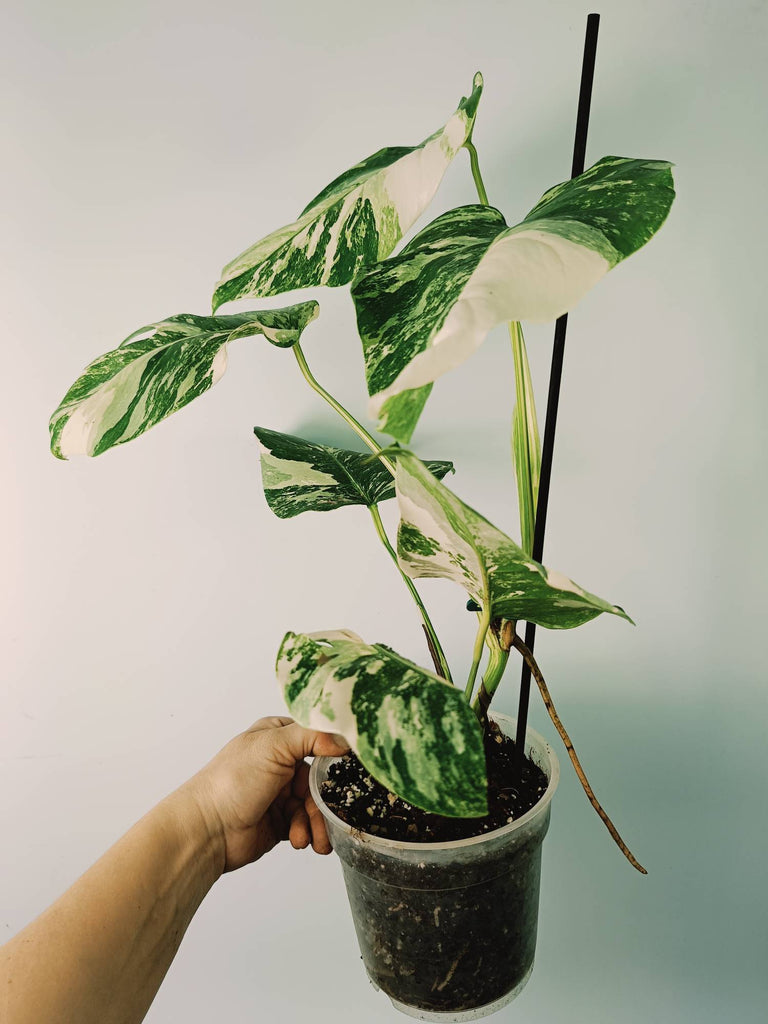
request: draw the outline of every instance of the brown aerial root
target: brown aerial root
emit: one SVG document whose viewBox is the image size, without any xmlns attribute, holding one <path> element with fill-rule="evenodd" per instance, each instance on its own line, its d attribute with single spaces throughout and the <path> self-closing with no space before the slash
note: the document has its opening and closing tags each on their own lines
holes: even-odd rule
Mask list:
<svg viewBox="0 0 768 1024">
<path fill-rule="evenodd" d="M 617 829 L 597 799 L 589 783 L 570 739 L 556 711 L 547 686 L 533 654 L 523 641 L 516 633 L 512 622 L 505 622 L 502 632 L 502 642 L 515 647 L 523 657 L 536 681 L 548 713 L 566 748 L 580 782 L 590 802 L 606 826 L 612 837 L 629 862 L 642 874 L 647 874 L 647 870 L 639 863 L 622 839 Z"/>
</svg>

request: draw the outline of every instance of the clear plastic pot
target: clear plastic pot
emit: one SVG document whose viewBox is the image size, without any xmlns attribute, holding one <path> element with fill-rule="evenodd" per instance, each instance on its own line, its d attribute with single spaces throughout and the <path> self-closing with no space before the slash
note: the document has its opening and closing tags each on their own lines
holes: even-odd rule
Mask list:
<svg viewBox="0 0 768 1024">
<path fill-rule="evenodd" d="M 384 839 L 353 829 L 327 807 L 319 791 L 334 758 L 315 758 L 310 773 L 310 790 L 325 820 L 330 842 L 340 858 L 361 953 L 370 981 L 388 995 L 396 1009 L 420 1020 L 455 1022 L 475 1020 L 495 1012 L 517 996 L 531 975 L 536 943 L 542 841 L 548 829 L 551 800 L 559 780 L 559 763 L 543 737 L 528 729 L 525 752 L 542 768 L 550 783 L 540 801 L 525 815 L 500 829 L 476 837 L 445 843 L 409 843 Z M 515 720 L 500 714 L 491 715 L 505 734 L 515 736 Z"/>
</svg>

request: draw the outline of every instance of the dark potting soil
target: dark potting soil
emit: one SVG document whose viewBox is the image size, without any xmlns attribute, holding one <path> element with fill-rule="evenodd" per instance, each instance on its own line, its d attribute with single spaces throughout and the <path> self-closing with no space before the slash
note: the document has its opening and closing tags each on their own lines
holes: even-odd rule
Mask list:
<svg viewBox="0 0 768 1024">
<path fill-rule="evenodd" d="M 410 842 L 448 842 L 484 834 L 501 827 L 522 816 L 538 802 L 549 784 L 543 770 L 526 756 L 523 763 L 522 779 L 515 785 L 513 767 L 515 741 L 503 734 L 493 722 L 485 737 L 489 814 L 482 818 L 454 818 L 440 816 L 415 807 L 392 794 L 368 773 L 354 754 L 348 754 L 330 767 L 327 780 L 321 784 L 322 796 L 332 811 L 349 825 L 362 831 L 388 839 Z"/>
<path fill-rule="evenodd" d="M 365 967 L 373 983 L 398 1003 L 429 1012 L 458 1012 L 488 1006 L 522 987 L 532 967 L 536 941 L 541 845 L 550 818 L 547 811 L 516 839 L 458 855 L 433 861 L 430 856 L 385 856 L 362 837 L 341 842 L 339 850 L 352 914 Z M 496 729 L 486 738 L 490 815 L 481 819 L 456 819 L 429 814 L 398 799 L 371 778 L 352 754 L 333 764 L 321 789 L 324 799 L 338 816 L 360 832 L 407 842 L 442 842 L 485 834 L 521 816 L 538 802 L 547 787 L 546 775 L 526 758 L 521 787 L 512 788 L 514 743 Z"/>
</svg>

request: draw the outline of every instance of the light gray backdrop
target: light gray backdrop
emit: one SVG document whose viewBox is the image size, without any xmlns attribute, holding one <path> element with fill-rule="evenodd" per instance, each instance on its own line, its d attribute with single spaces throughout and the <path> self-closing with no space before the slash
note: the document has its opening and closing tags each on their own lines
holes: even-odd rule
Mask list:
<svg viewBox="0 0 768 1024">
<path fill-rule="evenodd" d="M 475 133 L 490 199 L 512 219 L 522 216 L 546 188 L 568 176 L 586 7 L 577 2 L 260 2 L 11 0 L 2 40 L 3 177 L 2 570 L 0 937 L 9 937 L 45 907 L 144 812 L 259 716 L 282 711 L 272 664 L 283 631 L 346 627 L 425 660 L 414 610 L 361 509 L 279 523 L 264 506 L 253 425 L 348 442 L 348 435 L 302 382 L 290 357 L 255 338 L 231 346 L 229 372 L 211 393 L 143 437 L 98 459 L 58 463 L 48 452 L 47 419 L 83 366 L 144 323 L 181 311 L 205 313 L 220 266 L 258 238 L 290 220 L 335 174 L 384 145 L 414 145 L 445 121 L 479 67 L 487 81 Z M 525 993 L 497 1021 L 756 1023 L 765 1007 L 765 737 L 764 346 L 767 8 L 765 2 L 604 2 L 587 164 L 608 153 L 673 160 L 679 197 L 660 236 L 598 286 L 571 316 L 545 561 L 628 609 L 638 628 L 606 616 L 577 631 L 539 634 L 540 661 L 598 794 L 651 874 L 641 879 L 622 859 L 565 764 L 545 852 L 538 963 Z M 401 1019 L 367 983 L 357 952 L 337 861 L 285 849 L 220 881 L 206 899 L 147 1018 L 154 1024 L 308 1020 L 347 1024 Z M 463 369 L 440 380 L 415 440 L 423 454 L 456 460 L 455 490 L 492 520 L 514 533 L 517 508 L 509 465 L 510 351 L 502 328 Z M 320 292 L 322 313 L 304 345 L 315 371 L 360 417 L 365 415 L 361 361 L 347 289 Z M 459 671 L 468 667 L 473 626 L 450 583 L 422 586 Z M 424 220 L 475 197 L 467 161 L 461 154 Z M 527 334 L 542 416 L 552 336 L 548 327 Z M 559 745 L 536 698 L 532 723 Z M 514 675 L 498 705 L 512 712 Z"/>
</svg>

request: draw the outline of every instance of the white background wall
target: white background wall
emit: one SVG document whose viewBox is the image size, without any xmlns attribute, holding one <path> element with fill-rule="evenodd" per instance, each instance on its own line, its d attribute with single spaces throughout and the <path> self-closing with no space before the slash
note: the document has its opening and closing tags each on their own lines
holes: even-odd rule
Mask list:
<svg viewBox="0 0 768 1024">
<path fill-rule="evenodd" d="M 349 436 L 299 379 L 291 357 L 256 339 L 231 346 L 228 374 L 212 392 L 144 437 L 97 459 L 59 463 L 48 452 L 47 419 L 81 368 L 144 323 L 181 311 L 204 313 L 221 266 L 255 240 L 288 221 L 337 173 L 382 146 L 415 144 L 444 122 L 480 68 L 487 82 L 475 133 L 490 198 L 514 223 L 550 185 L 568 176 L 584 26 L 588 9 L 578 2 L 261 2 L 11 0 L 2 40 L 3 373 L 0 378 L 3 490 L 0 729 L 0 942 L 43 909 L 144 812 L 259 716 L 283 710 L 271 667 L 282 632 L 345 626 L 424 661 L 417 618 L 362 509 L 279 523 L 263 503 L 253 426 L 257 424 L 346 444 Z M 559 707 L 598 793 L 651 874 L 636 876 L 616 850 L 565 764 L 545 853 L 538 957 L 531 983 L 497 1021 L 756 1022 L 765 1006 L 765 578 L 764 348 L 767 4 L 605 0 L 586 164 L 608 153 L 674 161 L 678 199 L 660 236 L 601 283 L 570 318 L 545 562 L 628 609 L 638 628 L 605 616 L 576 631 L 540 634 L 537 650 Z M 367 982 L 357 952 L 337 861 L 284 849 L 218 883 L 198 913 L 148 1017 L 152 1024 L 312 1020 L 347 1024 L 400 1019 Z M 420 453 L 456 460 L 455 491 L 513 535 L 517 513 L 507 451 L 513 367 L 503 329 L 464 368 L 439 382 L 415 439 Z M 347 289 L 320 292 L 321 317 L 304 344 L 316 374 L 361 417 L 365 410 L 361 358 Z M 422 586 L 460 675 L 468 666 L 473 627 L 460 594 L 445 582 Z M 421 225 L 447 208 L 475 200 L 468 162 L 461 155 Z M 548 327 L 527 333 L 542 416 L 552 335 Z M 556 745 L 554 732 L 536 699 L 532 723 Z M 512 674 L 498 707 L 514 710 Z"/>
</svg>

